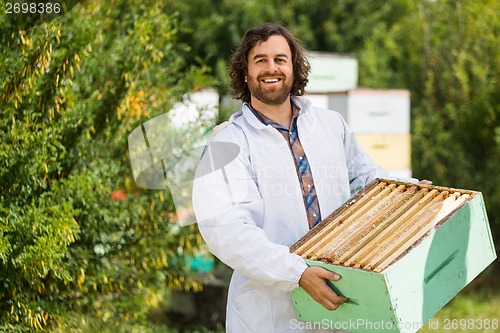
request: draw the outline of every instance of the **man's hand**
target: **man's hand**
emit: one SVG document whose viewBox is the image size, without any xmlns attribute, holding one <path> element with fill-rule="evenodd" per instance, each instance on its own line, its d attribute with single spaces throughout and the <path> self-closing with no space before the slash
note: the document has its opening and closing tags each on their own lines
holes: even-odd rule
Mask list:
<svg viewBox="0 0 500 333">
<path fill-rule="evenodd" d="M 349 299 L 342 296 L 338 296 L 326 283 L 325 279 L 336 281 L 340 280 L 340 276 L 321 267 L 312 266 L 307 268 L 303 273 L 299 281 L 299 285 L 316 301 L 324 306 L 327 310 L 336 310 L 340 304 L 345 302 Z"/>
</svg>

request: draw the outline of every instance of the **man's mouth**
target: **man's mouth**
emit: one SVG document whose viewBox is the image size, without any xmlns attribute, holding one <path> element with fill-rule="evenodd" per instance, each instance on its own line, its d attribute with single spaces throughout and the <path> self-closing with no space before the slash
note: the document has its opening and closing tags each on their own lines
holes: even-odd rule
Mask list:
<svg viewBox="0 0 500 333">
<path fill-rule="evenodd" d="M 283 79 L 279 78 L 267 78 L 260 80 L 265 83 L 276 83 L 281 81 Z"/>
</svg>

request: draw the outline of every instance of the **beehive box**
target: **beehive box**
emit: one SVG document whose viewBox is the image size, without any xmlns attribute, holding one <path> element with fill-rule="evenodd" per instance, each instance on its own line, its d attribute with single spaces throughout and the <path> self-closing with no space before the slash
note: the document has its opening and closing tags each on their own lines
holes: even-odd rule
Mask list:
<svg viewBox="0 0 500 333">
<path fill-rule="evenodd" d="M 411 137 L 409 133 L 379 133 L 375 134 L 371 133 L 367 134 L 357 133 L 356 137 L 363 150 L 373 159 L 374 163 L 381 166 L 386 169 L 411 169 Z"/>
<path fill-rule="evenodd" d="M 290 250 L 303 257 L 310 266 L 320 266 L 340 274 L 342 278 L 330 285 L 336 292 L 350 299 L 334 311 L 329 311 L 310 297 L 301 287 L 291 293 L 300 321 L 319 323 L 322 327 L 339 328 L 352 332 L 415 332 L 492 262 L 496 256 L 481 192 L 376 179 L 329 216 L 292 246 Z"/>
<path fill-rule="evenodd" d="M 309 52 L 308 55 L 311 67 L 311 71 L 308 78 L 307 91 L 309 93 L 323 93 L 343 91 L 357 88 L 358 76 L 358 62 L 355 56 L 347 54 L 342 54 L 327 52 Z"/>
<path fill-rule="evenodd" d="M 373 89 L 359 88 L 341 92 L 337 92 L 329 94 L 329 108 L 340 113 L 349 125 L 352 131 L 356 133 L 410 133 L 410 93 L 408 90 L 392 89 L 387 90 L 379 89 Z"/>
</svg>

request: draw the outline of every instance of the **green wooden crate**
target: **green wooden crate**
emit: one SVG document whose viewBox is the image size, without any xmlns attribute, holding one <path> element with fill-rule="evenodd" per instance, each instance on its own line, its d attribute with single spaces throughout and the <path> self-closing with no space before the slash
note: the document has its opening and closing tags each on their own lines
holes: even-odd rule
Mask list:
<svg viewBox="0 0 500 333">
<path fill-rule="evenodd" d="M 445 219 L 434 232 L 420 240 L 410 251 L 379 273 L 350 267 L 346 267 L 320 261 L 306 260 L 308 265 L 324 267 L 341 275 L 341 280 L 329 284 L 337 293 L 348 297 L 349 301 L 334 311 L 329 311 L 310 297 L 302 288 L 298 288 L 291 293 L 299 319 L 306 322 L 316 323 L 314 327 L 335 328 L 353 332 L 416 332 L 439 310 L 495 260 L 496 254 L 481 192 L 467 191 L 472 194 L 472 198 Z M 355 202 L 363 192 L 354 197 L 347 202 Z M 297 244 L 303 243 L 311 235 L 306 235 Z"/>
</svg>

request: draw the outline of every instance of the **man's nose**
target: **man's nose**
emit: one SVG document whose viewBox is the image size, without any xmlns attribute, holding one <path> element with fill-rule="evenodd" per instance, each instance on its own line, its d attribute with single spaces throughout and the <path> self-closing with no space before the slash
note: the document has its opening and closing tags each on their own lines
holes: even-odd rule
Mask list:
<svg viewBox="0 0 500 333">
<path fill-rule="evenodd" d="M 268 61 L 267 64 L 267 71 L 272 72 L 273 72 L 273 73 L 278 71 L 278 67 L 275 61 Z"/>
</svg>

